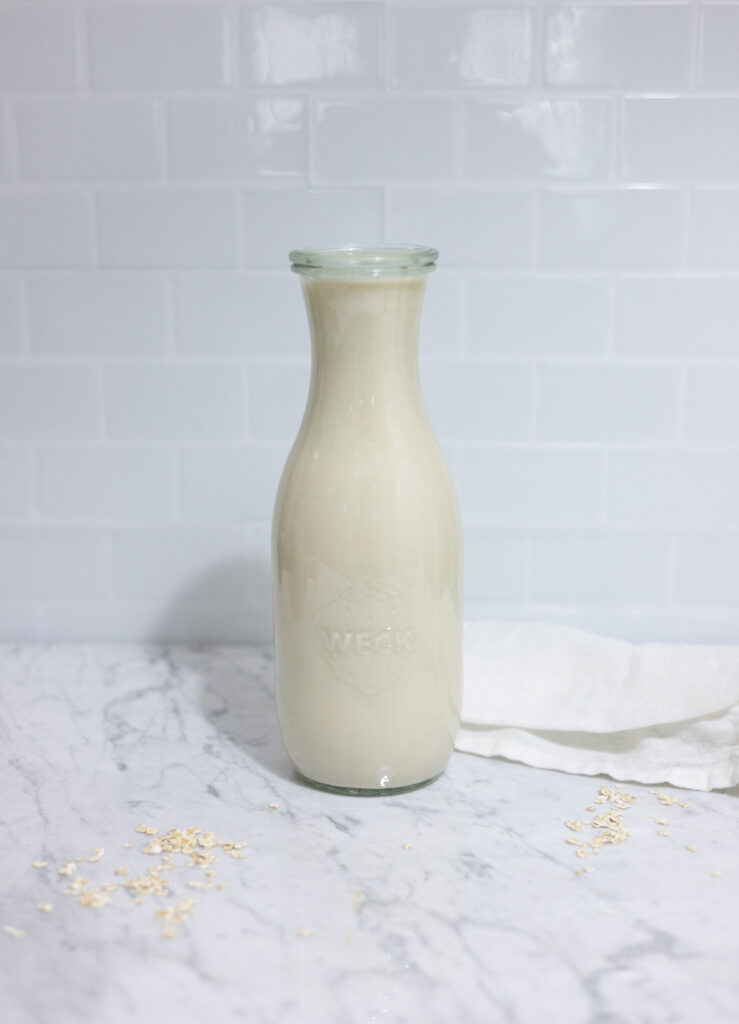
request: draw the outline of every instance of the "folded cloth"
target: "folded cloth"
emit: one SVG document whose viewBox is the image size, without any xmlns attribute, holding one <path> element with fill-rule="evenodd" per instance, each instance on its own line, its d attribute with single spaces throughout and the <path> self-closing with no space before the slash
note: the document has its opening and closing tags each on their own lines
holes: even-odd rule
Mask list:
<svg viewBox="0 0 739 1024">
<path fill-rule="evenodd" d="M 702 790 L 730 787 L 739 783 L 739 645 L 635 644 L 567 627 L 502 621 L 465 623 L 464 631 L 465 689 L 461 724 L 456 749 L 485 756 L 501 756 L 536 766 L 589 775 L 605 774 L 622 781 L 661 783 Z"/>
</svg>

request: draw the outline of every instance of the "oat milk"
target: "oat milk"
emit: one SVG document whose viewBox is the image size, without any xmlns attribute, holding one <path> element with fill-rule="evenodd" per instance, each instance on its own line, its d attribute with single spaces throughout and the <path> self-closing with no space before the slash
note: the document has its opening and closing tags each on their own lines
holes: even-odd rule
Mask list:
<svg viewBox="0 0 739 1024">
<path fill-rule="evenodd" d="M 425 412 L 417 372 L 417 337 L 425 275 L 335 278 L 325 270 L 302 279 L 311 332 L 313 363 L 306 413 L 280 482 L 273 525 L 273 562 L 276 686 L 279 719 L 285 746 L 299 773 L 323 786 L 370 791 L 414 786 L 441 773 L 452 750 L 459 722 L 461 695 L 461 547 L 459 514 L 453 484 Z"/>
</svg>

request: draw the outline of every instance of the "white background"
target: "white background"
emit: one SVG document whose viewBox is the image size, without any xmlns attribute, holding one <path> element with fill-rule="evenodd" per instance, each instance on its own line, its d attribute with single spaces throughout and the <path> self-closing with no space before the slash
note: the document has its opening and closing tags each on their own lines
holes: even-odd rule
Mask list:
<svg viewBox="0 0 739 1024">
<path fill-rule="evenodd" d="M 385 3 L 290 4 L 4 0 L 0 9 L 0 635 L 4 639 L 262 639 L 270 635 L 269 521 L 277 478 L 302 412 L 309 368 L 307 331 L 298 282 L 287 270 L 288 248 L 317 241 L 413 241 L 439 246 L 442 269 L 430 279 L 422 334 L 423 378 L 430 412 L 458 483 L 466 526 L 466 615 L 534 617 L 577 624 L 635 639 L 739 641 L 739 3 L 712 3 Z"/>
</svg>

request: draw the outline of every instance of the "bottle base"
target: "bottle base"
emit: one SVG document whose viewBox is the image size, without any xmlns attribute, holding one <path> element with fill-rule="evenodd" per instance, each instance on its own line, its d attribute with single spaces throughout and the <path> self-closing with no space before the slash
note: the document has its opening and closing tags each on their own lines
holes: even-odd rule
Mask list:
<svg viewBox="0 0 739 1024">
<path fill-rule="evenodd" d="M 379 797 L 399 795 L 411 792 L 429 785 L 442 776 L 443 771 L 427 779 L 404 786 L 376 788 L 345 787 L 328 784 L 310 778 L 304 775 L 296 769 L 298 776 L 309 785 L 320 790 L 340 795 L 364 797 Z"/>
</svg>

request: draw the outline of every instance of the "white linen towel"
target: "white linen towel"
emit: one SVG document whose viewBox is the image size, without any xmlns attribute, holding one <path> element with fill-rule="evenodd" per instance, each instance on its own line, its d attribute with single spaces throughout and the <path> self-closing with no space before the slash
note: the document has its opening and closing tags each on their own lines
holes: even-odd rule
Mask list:
<svg viewBox="0 0 739 1024">
<path fill-rule="evenodd" d="M 456 749 L 485 756 L 498 755 L 535 766 L 591 775 L 604 773 L 619 781 L 662 783 L 702 790 L 730 787 L 739 783 L 739 646 L 647 643 L 638 645 L 572 628 L 535 623 L 499 622 L 466 622 L 464 629 L 464 694 L 462 720 Z"/>
</svg>

